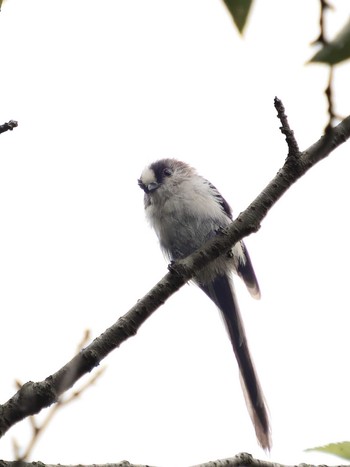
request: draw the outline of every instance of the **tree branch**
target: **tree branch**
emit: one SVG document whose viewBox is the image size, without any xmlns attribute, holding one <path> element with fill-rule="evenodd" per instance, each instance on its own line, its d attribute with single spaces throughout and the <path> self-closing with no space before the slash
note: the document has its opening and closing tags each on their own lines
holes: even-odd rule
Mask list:
<svg viewBox="0 0 350 467">
<path fill-rule="evenodd" d="M 305 467 L 306 464 L 303 463 L 298 466 L 289 466 L 273 462 L 259 460 L 254 458 L 249 453 L 241 453 L 232 458 L 222 459 L 196 465 L 191 467 Z M 152 467 L 148 464 L 143 466 L 139 464 L 135 465 L 125 460 L 118 463 L 97 464 L 89 465 L 84 465 L 80 464 L 76 466 L 72 465 L 54 464 L 47 464 L 35 462 L 31 463 L 22 461 L 1 461 L 1 467 Z M 307 467 L 326 467 L 324 466 L 319 466 L 308 464 Z M 348 467 L 348 465 L 339 465 L 331 467 Z"/>
<path fill-rule="evenodd" d="M 5 123 L 1 125 L 0 126 L 0 134 L 10 130 L 11 131 L 16 127 L 18 126 L 18 122 L 13 120 L 9 120 L 11 121 Z"/>
<path fill-rule="evenodd" d="M 28 416 L 37 413 L 42 409 L 52 404 L 83 375 L 91 371 L 113 350 L 130 337 L 136 334 L 138 329 L 155 310 L 160 306 L 175 292 L 211 261 L 230 250 L 232 246 L 244 237 L 259 230 L 261 222 L 278 199 L 303 175 L 318 162 L 326 157 L 336 148 L 350 137 L 350 115 L 336 127 L 328 132 L 304 152 L 296 154 L 290 150 L 286 161 L 275 177 L 248 207 L 232 224 L 219 235 L 209 241 L 201 248 L 186 258 L 171 265 L 167 274 L 140 300 L 127 313 L 58 371 L 40 382 L 29 382 L 23 385 L 13 397 L 0 407 L 0 436 L 4 435 L 11 426 Z M 289 128 L 286 118 L 282 123 L 282 127 Z"/>
</svg>

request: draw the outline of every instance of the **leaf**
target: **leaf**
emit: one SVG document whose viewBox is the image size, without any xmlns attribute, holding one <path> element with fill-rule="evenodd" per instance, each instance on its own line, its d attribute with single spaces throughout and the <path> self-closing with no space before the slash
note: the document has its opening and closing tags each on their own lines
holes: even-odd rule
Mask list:
<svg viewBox="0 0 350 467">
<path fill-rule="evenodd" d="M 310 62 L 320 62 L 327 63 L 333 65 L 350 58 L 350 18 L 343 28 L 332 41 L 325 45 L 311 58 Z"/>
<path fill-rule="evenodd" d="M 248 14 L 250 10 L 253 0 L 223 0 L 230 13 L 237 28 L 241 35 L 242 34 L 247 20 Z"/>
<path fill-rule="evenodd" d="M 336 443 L 331 443 L 327 445 L 313 448 L 306 449 L 305 451 L 307 452 L 314 451 L 323 452 L 335 455 L 344 459 L 349 460 L 350 460 L 350 444 L 349 440 L 344 442 Z"/>
</svg>

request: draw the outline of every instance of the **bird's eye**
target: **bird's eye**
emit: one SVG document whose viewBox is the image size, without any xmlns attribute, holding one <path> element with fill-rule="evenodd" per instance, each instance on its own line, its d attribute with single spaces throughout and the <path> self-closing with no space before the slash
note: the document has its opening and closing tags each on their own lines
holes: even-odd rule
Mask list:
<svg viewBox="0 0 350 467">
<path fill-rule="evenodd" d="M 172 170 L 169 168 L 164 168 L 163 173 L 164 175 L 168 177 L 172 175 Z"/>
</svg>

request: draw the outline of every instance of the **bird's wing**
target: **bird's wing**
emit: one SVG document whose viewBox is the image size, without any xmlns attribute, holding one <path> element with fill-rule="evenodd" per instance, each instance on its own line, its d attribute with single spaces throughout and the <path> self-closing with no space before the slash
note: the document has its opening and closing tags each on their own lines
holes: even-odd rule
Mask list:
<svg viewBox="0 0 350 467">
<path fill-rule="evenodd" d="M 260 290 L 259 286 L 252 264 L 248 251 L 243 241 L 240 242 L 245 258 L 245 262 L 239 261 L 237 269 L 237 274 L 239 275 L 246 285 L 248 290 L 254 299 L 260 299 Z M 207 180 L 205 180 L 212 190 L 213 194 L 217 199 L 222 209 L 227 216 L 230 221 L 232 221 L 232 211 L 230 206 L 225 199 L 219 192 L 214 185 Z"/>
<path fill-rule="evenodd" d="M 269 420 L 265 400 L 254 367 L 250 354 L 246 337 L 239 309 L 231 282 L 227 275 L 217 277 L 214 281 L 209 284 L 198 284 L 203 291 L 210 297 L 222 312 L 224 320 L 238 364 L 240 371 L 242 386 L 249 412 L 254 426 L 258 441 L 264 449 L 270 449 L 271 445 Z"/>
<path fill-rule="evenodd" d="M 261 297 L 259 285 L 252 264 L 248 251 L 243 241 L 242 240 L 241 245 L 245 257 L 245 261 L 239 261 L 236 271 L 239 276 L 244 282 L 248 290 L 253 298 L 258 299 Z"/>
</svg>

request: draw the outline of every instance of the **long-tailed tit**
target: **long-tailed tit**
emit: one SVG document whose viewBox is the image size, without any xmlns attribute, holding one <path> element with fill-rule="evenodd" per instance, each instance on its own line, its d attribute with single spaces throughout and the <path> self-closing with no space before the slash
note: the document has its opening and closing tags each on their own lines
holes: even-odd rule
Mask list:
<svg viewBox="0 0 350 467">
<path fill-rule="evenodd" d="M 173 261 L 184 258 L 199 248 L 220 229 L 228 226 L 232 220 L 231 208 L 213 185 L 187 164 L 174 159 L 164 159 L 155 162 L 143 170 L 138 183 L 145 193 L 144 198 L 146 216 L 157 234 L 161 247 L 169 259 Z M 264 398 L 250 354 L 242 320 L 230 276 L 232 270 L 242 278 L 253 298 L 260 298 L 259 287 L 248 252 L 242 240 L 236 244 L 229 253 L 216 259 L 198 273 L 193 280 L 212 300 L 222 312 L 223 316 L 240 371 L 242 385 L 249 413 L 253 422 L 258 441 L 264 449 L 271 449 L 269 418 Z"/>
</svg>

